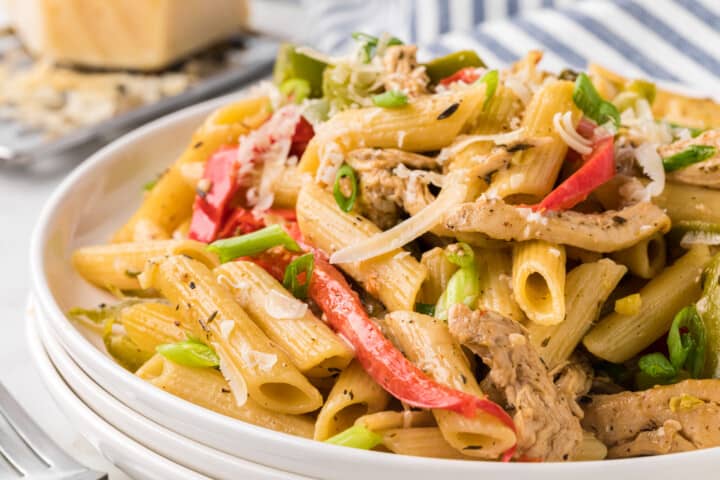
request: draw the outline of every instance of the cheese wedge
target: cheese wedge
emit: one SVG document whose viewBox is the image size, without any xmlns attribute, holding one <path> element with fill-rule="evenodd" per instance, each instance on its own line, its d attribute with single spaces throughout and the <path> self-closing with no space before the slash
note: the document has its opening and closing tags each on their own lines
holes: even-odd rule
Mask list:
<svg viewBox="0 0 720 480">
<path fill-rule="evenodd" d="M 29 50 L 39 56 L 47 57 L 56 62 L 99 68 L 142 70 L 156 70 L 161 69 L 192 53 L 218 42 L 241 30 L 247 18 L 247 4 L 245 0 L 8 0 L 10 17 L 15 29 Z"/>
</svg>

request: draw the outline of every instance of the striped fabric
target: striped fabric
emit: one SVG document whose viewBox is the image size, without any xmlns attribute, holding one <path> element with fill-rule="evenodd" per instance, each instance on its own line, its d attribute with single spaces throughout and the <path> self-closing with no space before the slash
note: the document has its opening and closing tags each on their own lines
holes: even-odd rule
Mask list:
<svg viewBox="0 0 720 480">
<path fill-rule="evenodd" d="M 308 40 L 321 50 L 336 52 L 351 48 L 350 32 L 361 31 L 376 34 L 387 31 L 409 42 L 418 43 L 424 56 L 436 56 L 463 48 L 474 48 L 489 65 L 501 66 L 520 58 L 528 49 L 541 49 L 546 52 L 544 67 L 556 71 L 566 67 L 584 68 L 589 60 L 630 76 L 647 77 L 694 86 L 704 90 L 720 89 L 720 0 L 305 0 L 304 5 L 313 33 Z"/>
</svg>

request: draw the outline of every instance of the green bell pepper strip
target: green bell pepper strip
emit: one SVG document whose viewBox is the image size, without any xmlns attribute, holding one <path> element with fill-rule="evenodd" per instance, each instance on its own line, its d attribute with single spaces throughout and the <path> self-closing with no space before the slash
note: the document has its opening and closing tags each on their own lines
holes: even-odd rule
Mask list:
<svg viewBox="0 0 720 480">
<path fill-rule="evenodd" d="M 463 50 L 454 52 L 445 56 L 436 58 L 425 64 L 426 71 L 432 83 L 438 84 L 443 79 L 451 76 L 458 71 L 467 67 L 485 67 L 485 64 L 475 51 L 471 50 Z"/>
</svg>

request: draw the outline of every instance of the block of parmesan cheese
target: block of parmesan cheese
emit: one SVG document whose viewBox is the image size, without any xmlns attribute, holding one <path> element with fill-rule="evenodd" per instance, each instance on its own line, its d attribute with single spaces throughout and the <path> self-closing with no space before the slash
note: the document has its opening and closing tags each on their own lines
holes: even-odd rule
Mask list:
<svg viewBox="0 0 720 480">
<path fill-rule="evenodd" d="M 220 41 L 237 32 L 244 26 L 247 16 L 247 0 L 8 0 L 9 14 L 14 27 L 29 50 L 35 54 L 59 62 L 91 67 L 140 70 L 156 70 L 161 69 L 190 54 Z"/>
</svg>

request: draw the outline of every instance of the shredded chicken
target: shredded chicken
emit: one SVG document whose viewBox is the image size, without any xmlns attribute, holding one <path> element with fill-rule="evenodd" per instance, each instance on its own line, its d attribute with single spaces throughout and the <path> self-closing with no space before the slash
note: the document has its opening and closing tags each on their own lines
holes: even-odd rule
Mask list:
<svg viewBox="0 0 720 480">
<path fill-rule="evenodd" d="M 670 219 L 661 208 L 648 202 L 642 202 L 617 211 L 610 210 L 597 214 L 587 214 L 573 211 L 536 213 L 527 208 L 516 207 L 498 199 L 482 198 L 475 202 L 462 204 L 449 212 L 445 218 L 445 226 L 450 230 L 458 232 L 481 232 L 495 239 L 510 241 L 523 241 L 535 239 L 573 246 L 596 252 L 610 252 L 629 247 L 659 231 L 666 233 L 671 225 Z"/>
<path fill-rule="evenodd" d="M 667 175 L 669 180 L 687 184 L 698 185 L 713 188 L 720 189 L 720 153 L 716 153 L 715 155 L 708 159 L 688 166 Z M 720 129 L 716 129 L 707 131 L 695 138 L 686 140 L 678 141 L 671 144 L 659 147 L 658 151 L 661 157 L 665 158 L 680 152 L 692 145 L 702 145 L 713 146 L 720 152 Z"/>
<path fill-rule="evenodd" d="M 503 398 L 515 421 L 518 435 L 518 455 L 550 461 L 570 460 L 583 439 L 583 432 L 578 419 L 572 412 L 567 398 L 556 387 L 540 357 L 529 341 L 526 330 L 518 323 L 494 312 L 474 311 L 459 303 L 450 309 L 448 322 L 451 333 L 457 340 L 479 356 L 490 369 L 487 380 L 491 383 L 497 395 Z"/>
<path fill-rule="evenodd" d="M 396 45 L 387 48 L 383 57 L 383 63 L 385 70 L 384 86 L 387 91 L 399 90 L 404 92 L 410 96 L 416 96 L 427 93 L 427 87 L 429 83 L 429 78 L 425 71 L 425 67 L 419 65 L 416 58 L 417 46 L 413 45 Z"/>
<path fill-rule="evenodd" d="M 582 422 L 583 426 L 609 447 L 608 456 L 612 458 L 668 453 L 720 446 L 720 379 L 688 380 L 673 385 L 657 387 L 643 391 L 591 396 L 583 405 L 585 416 Z"/>
<path fill-rule="evenodd" d="M 577 401 L 577 399 L 587 394 L 592 386 L 593 380 L 593 370 L 589 362 L 576 354 L 571 360 L 555 368 L 550 373 L 561 396 L 567 400 L 569 408 L 577 418 L 582 419 L 584 415 L 583 411 Z"/>
<path fill-rule="evenodd" d="M 347 161 L 359 175 L 359 204 L 361 212 L 382 229 L 387 229 L 398 223 L 403 209 L 411 214 L 416 213 L 432 201 L 434 197 L 423 180 L 420 171 L 413 175 L 414 171 L 435 168 L 436 164 L 433 158 L 393 149 L 357 149 L 348 154 Z M 396 174 L 392 171 L 400 165 L 412 168 L 410 175 L 404 177 Z"/>
</svg>

